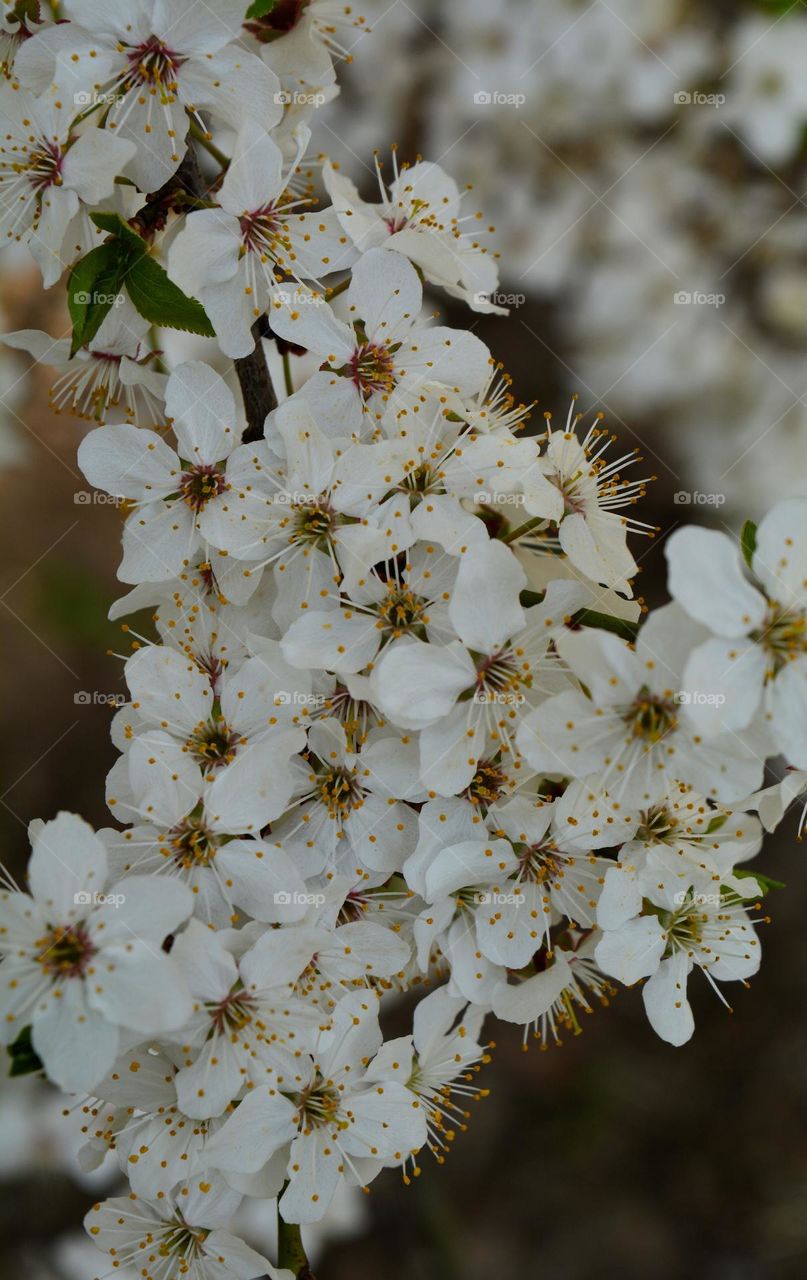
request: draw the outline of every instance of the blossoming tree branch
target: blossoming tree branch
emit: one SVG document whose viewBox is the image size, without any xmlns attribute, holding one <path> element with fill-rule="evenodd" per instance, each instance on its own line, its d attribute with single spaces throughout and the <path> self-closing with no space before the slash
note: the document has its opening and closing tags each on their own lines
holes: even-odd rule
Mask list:
<svg viewBox="0 0 807 1280">
<path fill-rule="evenodd" d="M 97 833 L 72 813 L 32 823 L 28 889 L 9 885 L 0 905 L 2 1032 L 14 1074 L 38 1070 L 85 1107 L 86 1168 L 114 1152 L 131 1190 L 93 1207 L 85 1228 L 113 1265 L 156 1280 L 309 1276 L 301 1227 L 323 1218 L 341 1182 L 365 1188 L 385 1169 L 409 1179 L 445 1151 L 479 1097 L 489 1026 L 497 1019 L 551 1044 L 621 985 L 638 983 L 652 1030 L 674 1046 L 693 1035 L 688 979 L 708 981 L 723 1004 L 758 968 L 760 903 L 772 883 L 747 865 L 807 783 L 807 499 L 785 500 L 737 541 L 726 532 L 684 527 L 667 540 L 671 603 L 641 617 L 630 538 L 652 531 L 633 514 L 646 489 L 637 457 L 576 411 L 536 427 L 489 351 L 472 332 L 439 325 L 424 309 L 424 288 L 496 313 L 497 266 L 478 216 L 446 172 L 429 162 L 378 168 L 378 197 L 369 203 L 325 156 L 306 161 L 312 116 L 337 94 L 336 71 L 363 24 L 331 0 L 105 0 L 5 0 L 0 95 L 0 216 L 6 239 L 28 247 L 48 289 L 66 281 L 71 333 L 14 332 L 3 339 L 54 368 L 53 402 L 94 420 L 77 454 L 89 482 L 122 502 L 122 596 L 111 617 L 151 610 L 154 630 L 135 638 L 123 669 L 130 697 L 111 724 L 119 757 L 106 782 L 112 825 Z M 228 1228 L 244 1196 L 278 1203 L 279 1258 L 263 1258 Z M 158 342 L 172 328 L 201 336 L 209 358 L 168 366 Z M 385 1041 L 378 1012 L 410 992 L 410 1033 Z M 762 791 L 765 762 L 776 758 L 783 781 Z"/>
</svg>

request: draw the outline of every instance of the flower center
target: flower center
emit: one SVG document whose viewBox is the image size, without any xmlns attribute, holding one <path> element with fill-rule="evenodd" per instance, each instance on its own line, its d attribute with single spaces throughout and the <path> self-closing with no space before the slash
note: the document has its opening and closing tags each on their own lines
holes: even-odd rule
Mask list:
<svg viewBox="0 0 807 1280">
<path fill-rule="evenodd" d="M 157 37 L 153 35 L 137 47 L 126 48 L 127 68 L 124 78 L 124 90 L 144 86 L 158 87 L 172 91 L 176 89 L 176 74 L 185 60 L 174 52 Z"/>
<path fill-rule="evenodd" d="M 343 819 L 349 816 L 352 811 L 361 807 L 364 800 L 364 793 L 356 778 L 356 769 L 340 767 L 328 771 L 318 776 L 316 787 L 319 800 L 327 809 L 329 817 Z"/>
<path fill-rule="evenodd" d="M 318 1072 L 313 1082 L 299 1095 L 297 1103 L 306 1126 L 321 1127 L 337 1124 L 341 1128 L 347 1128 L 347 1120 L 340 1119 L 341 1097 L 332 1082 L 326 1081 Z"/>
<path fill-rule="evenodd" d="M 337 514 L 325 497 L 321 497 L 296 503 L 292 507 L 293 527 L 290 539 L 293 543 L 321 547 L 327 543 L 337 523 Z"/>
<path fill-rule="evenodd" d="M 182 472 L 180 483 L 180 492 L 185 503 L 196 513 L 201 512 L 210 500 L 226 491 L 228 485 L 224 475 L 215 466 L 201 465 L 192 465 Z"/>
<path fill-rule="evenodd" d="M 807 653 L 807 614 L 799 610 L 787 611 L 775 602 L 771 602 L 771 606 L 762 628 L 759 632 L 753 633 L 751 638 L 761 645 L 769 657 L 768 677 L 772 678 L 787 663 Z"/>
<path fill-rule="evenodd" d="M 187 1269 L 187 1264 L 204 1252 L 202 1247 L 210 1232 L 206 1229 L 190 1226 L 180 1216 L 173 1223 L 167 1224 L 161 1235 L 157 1253 L 163 1258 L 179 1255 L 184 1259 L 179 1268 L 182 1275 Z"/>
<path fill-rule="evenodd" d="M 653 694 L 645 687 L 641 690 L 634 701 L 623 714 L 623 720 L 634 736 L 652 744 L 657 743 L 678 726 L 674 703 Z"/>
<path fill-rule="evenodd" d="M 201 764 L 211 764 L 215 766 L 228 763 L 233 759 L 238 739 L 236 735 L 223 720 L 205 722 L 199 726 L 187 741 L 186 747 Z"/>
<path fill-rule="evenodd" d="M 283 232 L 283 225 L 275 202 L 271 202 L 258 209 L 244 214 L 239 219 L 243 250 L 250 252 L 265 253 L 274 258 L 280 249 L 289 252 L 291 247 L 287 236 Z"/>
<path fill-rule="evenodd" d="M 669 956 L 680 950 L 688 950 L 701 944 L 704 927 L 708 922 L 708 917 L 701 906 L 695 901 L 691 889 L 681 906 L 673 912 L 658 912 L 659 920 L 667 935 L 668 942 L 665 954 Z"/>
<path fill-rule="evenodd" d="M 396 638 L 425 624 L 428 620 L 426 609 L 428 602 L 417 596 L 409 589 L 390 582 L 386 598 L 377 607 L 380 629 L 387 635 Z"/>
<path fill-rule="evenodd" d="M 506 772 L 494 759 L 480 761 L 473 777 L 463 794 L 472 804 L 487 808 L 499 800 L 506 790 L 508 779 Z"/>
<path fill-rule="evenodd" d="M 678 840 L 679 820 L 662 805 L 644 811 L 641 815 L 641 822 L 634 838 L 652 844 L 657 843 L 674 844 Z"/>
<path fill-rule="evenodd" d="M 364 920 L 370 904 L 369 896 L 355 890 L 349 893 L 338 913 L 338 924 L 342 924 L 359 922 Z"/>
<path fill-rule="evenodd" d="M 84 976 L 90 961 L 96 952 L 96 948 L 85 928 L 81 925 L 76 924 L 60 928 L 51 928 L 45 936 L 38 940 L 39 951 L 36 958 L 46 973 L 56 977 L 71 978 Z"/>
<path fill-rule="evenodd" d="M 211 1020 L 212 1029 L 215 1034 L 223 1034 L 237 1032 L 241 1030 L 252 1021 L 255 1001 L 253 997 L 240 988 L 229 993 L 225 999 L 218 1003 L 207 1003 L 206 1008 Z"/>
<path fill-rule="evenodd" d="M 489 697 L 496 695 L 508 694 L 515 701 L 517 697 L 514 692 L 523 683 L 529 683 L 517 660 L 517 656 L 511 648 L 486 657 L 481 658 L 477 661 L 476 690 L 478 696 Z"/>
<path fill-rule="evenodd" d="M 16 171 L 25 173 L 28 181 L 35 191 L 40 192 L 53 185 L 60 186 L 62 182 L 61 171 L 64 158 L 64 153 L 57 142 L 41 139 L 37 148 L 29 153 L 26 162 L 14 167 Z"/>
<path fill-rule="evenodd" d="M 175 862 L 184 869 L 190 869 L 197 866 L 210 866 L 214 859 L 217 851 L 216 837 L 197 819 L 187 818 L 170 833 L 170 845 Z"/>
<path fill-rule="evenodd" d="M 395 363 L 391 349 L 385 345 L 367 342 L 357 348 L 346 368 L 347 376 L 351 377 L 365 399 L 375 392 L 390 392 L 396 385 Z"/>
<path fill-rule="evenodd" d="M 519 862 L 520 878 L 535 884 L 543 884 L 549 881 L 556 881 L 563 878 L 567 865 L 567 859 L 559 853 L 553 842 L 546 842 L 541 844 L 518 846 L 517 851 Z"/>
</svg>

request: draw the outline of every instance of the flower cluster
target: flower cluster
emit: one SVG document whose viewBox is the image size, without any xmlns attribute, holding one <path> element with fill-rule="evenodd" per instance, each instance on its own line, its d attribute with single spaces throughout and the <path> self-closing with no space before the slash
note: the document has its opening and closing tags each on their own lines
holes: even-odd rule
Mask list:
<svg viewBox="0 0 807 1280">
<path fill-rule="evenodd" d="M 693 1034 L 686 980 L 698 968 L 712 985 L 746 979 L 759 966 L 758 901 L 769 884 L 744 869 L 806 776 L 761 792 L 766 757 L 807 770 L 807 498 L 783 503 L 741 540 L 753 584 L 729 536 L 685 528 L 668 541 L 672 602 L 641 620 L 629 535 L 653 532 L 631 515 L 646 486 L 635 454 L 616 455 L 599 415 L 586 427 L 576 407 L 536 432 L 483 342 L 424 314 L 424 286 L 473 302 L 496 286 L 496 260 L 463 226 L 458 188 L 435 164 L 401 167 L 373 206 L 326 161 L 322 179 L 333 205 L 316 212 L 302 166 L 310 112 L 334 91 L 332 58 L 351 19 L 331 1 L 198 7 L 182 0 L 70 0 L 68 21 L 20 31 L 5 91 L 1 175 L 7 233 L 28 243 L 50 284 L 68 264 L 73 338 L 50 357 L 42 334 L 11 338 L 59 367 L 56 397 L 98 420 L 78 451 L 86 478 L 122 503 L 122 580 L 132 588 L 112 616 L 152 610 L 154 635 L 135 635 L 112 733 L 120 754 L 106 784 L 114 825 L 97 833 L 69 813 L 31 828 L 30 892 L 5 891 L 0 904 L 3 1034 L 15 1060 L 33 1059 L 61 1089 L 86 1096 L 86 1163 L 114 1151 L 132 1190 L 88 1214 L 89 1235 L 114 1261 L 159 1279 L 288 1276 L 226 1229 L 243 1197 L 276 1198 L 284 1224 L 310 1224 L 325 1215 L 341 1182 L 364 1187 L 386 1167 L 417 1174 L 423 1148 L 441 1159 L 467 1114 L 487 1052 L 482 1025 L 489 1014 L 552 1043 L 622 984 L 640 981 L 651 1026 L 674 1045 Z M 153 345 L 152 325 L 207 334 L 207 358 L 166 365 Z M 379 1008 L 409 991 L 418 996 L 409 1035 L 384 1041 Z M 266 357 L 285 376 L 279 396 Z"/>
<path fill-rule="evenodd" d="M 376 32 L 351 69 L 351 98 L 334 104 L 327 123 L 360 156 L 403 133 L 424 156 L 449 156 L 453 175 L 462 183 L 472 183 L 496 229 L 504 279 L 494 298 L 522 306 L 517 314 L 593 399 L 605 399 L 613 416 L 674 438 L 676 463 L 684 475 L 679 502 L 727 503 L 734 518 L 767 508 L 773 494 L 800 495 L 807 416 L 800 392 L 800 356 L 807 333 L 807 273 L 794 175 L 803 166 L 807 95 L 801 71 L 807 51 L 807 16 L 802 5 L 770 0 L 721 7 L 619 0 L 581 7 L 576 0 L 543 0 L 540 22 L 532 22 L 528 0 L 493 6 L 471 0 L 442 6 L 439 36 L 425 32 L 417 6 L 376 2 L 367 7 Z M 340 157 L 354 176 L 362 170 L 346 147 Z M 732 458 L 727 463 L 725 441 L 730 429 Z M 333 146 L 333 134 L 322 134 L 322 146 Z"/>
</svg>

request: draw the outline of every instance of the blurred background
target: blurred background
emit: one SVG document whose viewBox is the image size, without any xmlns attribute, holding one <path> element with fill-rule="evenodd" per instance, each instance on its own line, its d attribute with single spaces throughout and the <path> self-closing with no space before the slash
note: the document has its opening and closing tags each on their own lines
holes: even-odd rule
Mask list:
<svg viewBox="0 0 807 1280">
<path fill-rule="evenodd" d="M 513 375 L 517 396 L 561 415 L 575 391 L 585 412 L 600 410 L 626 450 L 637 446 L 656 477 L 644 509 L 660 536 L 634 548 L 642 567 L 638 591 L 652 603 L 664 600 L 663 541 L 682 519 L 735 528 L 789 494 L 807 493 L 807 33 L 806 5 L 727 0 L 375 0 L 362 7 L 374 31 L 356 38 L 352 64 L 341 69 L 342 96 L 319 114 L 313 150 L 328 152 L 372 200 L 375 150 L 389 176 L 391 143 L 402 161 L 430 158 L 472 189 L 466 207 L 492 226 L 510 318 L 472 316 L 442 296 L 433 300 L 447 322 L 474 328 Z M 340 1202 L 313 1242 L 319 1280 L 478 1280 L 508 1276 L 555 1280 L 800 1280 L 807 1275 L 807 980 L 801 909 L 807 880 L 792 822 L 765 853 L 763 870 L 789 886 L 769 899 L 762 971 L 727 1014 L 703 981 L 693 992 L 698 1034 L 680 1051 L 655 1040 L 634 991 L 587 1020 L 584 1033 L 555 1051 L 522 1053 L 517 1030 L 503 1027 L 482 1083 L 489 1089 L 443 1167 L 424 1159 L 422 1177 L 405 1189 L 393 1173 Z M 19 876 L 27 854 L 26 825 L 65 806 L 104 826 L 103 777 L 115 758 L 108 738 L 109 702 L 120 690 L 121 631 L 105 617 L 117 585 L 120 516 L 88 497 L 74 457 L 85 423 L 50 410 L 48 370 L 0 346 L 0 717 L 0 859 Z M 114 1169 L 83 1176 L 73 1157 L 81 1116 L 62 1116 L 62 1101 L 36 1080 L 0 1082 L 0 1279 L 85 1280 L 98 1274 L 100 1257 L 75 1228 L 88 1204 L 116 1187 Z M 59 289 L 44 295 L 35 269 L 6 256 L 0 292 L 1 327 L 68 331 Z M 244 1230 L 257 1245 L 273 1248 L 266 1208 L 252 1206 Z"/>
</svg>

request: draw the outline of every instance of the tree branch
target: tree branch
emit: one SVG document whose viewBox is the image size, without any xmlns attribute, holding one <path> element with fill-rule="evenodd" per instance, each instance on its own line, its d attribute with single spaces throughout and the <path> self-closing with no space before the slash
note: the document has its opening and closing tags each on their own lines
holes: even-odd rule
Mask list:
<svg viewBox="0 0 807 1280">
<path fill-rule="evenodd" d="M 269 372 L 262 341 L 266 328 L 263 316 L 253 324 L 252 331 L 255 341 L 255 350 L 249 355 L 235 360 L 235 367 L 241 389 L 247 420 L 247 427 L 242 437 L 242 443 L 251 443 L 264 437 L 264 422 L 268 413 L 277 407 L 278 402 Z"/>
</svg>

